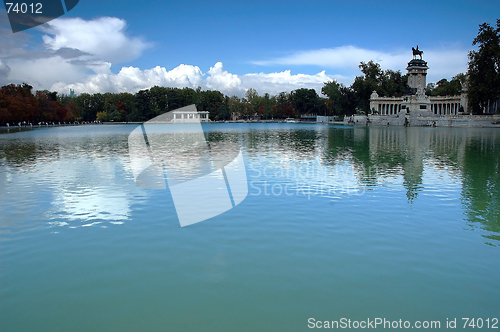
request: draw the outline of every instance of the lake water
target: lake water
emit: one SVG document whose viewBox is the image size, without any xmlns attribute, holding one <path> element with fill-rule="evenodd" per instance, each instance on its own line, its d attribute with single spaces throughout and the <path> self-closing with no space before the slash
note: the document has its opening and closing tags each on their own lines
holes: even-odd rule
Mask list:
<svg viewBox="0 0 500 332">
<path fill-rule="evenodd" d="M 46 128 L 0 135 L 0 331 L 307 331 L 312 324 L 351 319 L 359 324 L 380 318 L 392 322 L 440 322 L 442 331 L 455 318 L 458 330 L 477 330 L 479 326 L 463 328 L 464 318 L 472 318 L 485 329 L 500 325 L 500 131 L 496 129 L 450 128 L 349 127 L 309 124 L 204 124 L 207 142 L 226 141 L 239 144 L 244 156 L 249 193 L 241 203 L 219 216 L 181 228 L 170 191 L 145 189 L 135 183 L 129 156 L 128 137 L 137 125 L 91 126 Z"/>
</svg>

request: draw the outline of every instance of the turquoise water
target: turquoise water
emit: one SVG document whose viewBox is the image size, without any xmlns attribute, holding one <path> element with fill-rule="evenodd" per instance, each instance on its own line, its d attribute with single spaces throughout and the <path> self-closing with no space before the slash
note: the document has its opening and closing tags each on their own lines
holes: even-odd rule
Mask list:
<svg viewBox="0 0 500 332">
<path fill-rule="evenodd" d="M 478 330 L 464 327 L 462 318 L 482 318 L 484 329 L 500 318 L 500 174 L 500 131 L 495 129 L 449 128 L 343 127 L 309 124 L 215 124 L 203 126 L 208 142 L 225 141 L 239 143 L 244 155 L 249 192 L 244 201 L 220 216 L 181 228 L 169 190 L 147 190 L 136 185 L 131 169 L 127 138 L 136 125 L 47 128 L 0 135 L 0 331 L 309 331 L 308 320 L 321 321 L 365 321 L 379 318 L 391 321 L 439 321 L 443 330 L 456 317 L 458 330 Z"/>
</svg>

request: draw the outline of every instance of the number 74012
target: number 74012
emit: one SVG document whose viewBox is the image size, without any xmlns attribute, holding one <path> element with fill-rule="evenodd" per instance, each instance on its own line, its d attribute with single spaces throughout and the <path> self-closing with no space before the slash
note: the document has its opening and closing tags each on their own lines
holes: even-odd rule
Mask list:
<svg viewBox="0 0 500 332">
<path fill-rule="evenodd" d="M 7 8 L 7 13 L 11 13 L 12 12 L 26 14 L 24 13 L 38 14 L 42 14 L 42 3 L 38 3 L 34 4 L 34 3 L 29 4 L 25 3 L 6 3 Z"/>
<path fill-rule="evenodd" d="M 464 322 L 464 328 L 468 327 L 477 328 L 484 328 L 482 327 L 489 328 L 498 328 L 498 318 L 487 319 L 477 318 L 476 319 L 472 318 L 461 318 Z"/>
</svg>

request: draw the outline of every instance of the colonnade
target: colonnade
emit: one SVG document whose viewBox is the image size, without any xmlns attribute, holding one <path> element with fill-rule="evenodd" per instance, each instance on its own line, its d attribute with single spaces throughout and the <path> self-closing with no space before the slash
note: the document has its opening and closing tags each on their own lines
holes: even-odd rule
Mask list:
<svg viewBox="0 0 500 332">
<path fill-rule="evenodd" d="M 207 111 L 194 112 L 192 111 L 174 111 L 173 114 L 174 115 L 173 122 L 208 122 L 209 120 L 208 116 L 209 112 Z"/>
<path fill-rule="evenodd" d="M 457 115 L 460 110 L 461 103 L 457 102 L 451 103 L 432 103 L 431 108 L 432 112 L 436 115 Z M 378 114 L 383 115 L 397 115 L 402 109 L 402 105 L 394 103 L 382 103 L 378 105 Z"/>
<path fill-rule="evenodd" d="M 378 105 L 378 113 L 381 115 L 395 115 L 400 113 L 402 104 L 398 103 L 384 103 Z"/>
<path fill-rule="evenodd" d="M 432 106 L 432 110 L 434 114 L 439 115 L 457 115 L 460 110 L 460 103 L 456 102 L 454 103 L 433 103 Z"/>
</svg>

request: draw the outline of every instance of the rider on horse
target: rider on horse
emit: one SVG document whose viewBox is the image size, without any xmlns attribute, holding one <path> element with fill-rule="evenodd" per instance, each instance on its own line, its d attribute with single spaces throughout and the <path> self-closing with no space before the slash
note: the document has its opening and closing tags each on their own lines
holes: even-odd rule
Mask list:
<svg viewBox="0 0 500 332">
<path fill-rule="evenodd" d="M 419 50 L 418 48 L 418 44 L 416 49 L 412 47 L 413 55 L 413 56 L 415 60 L 417 55 L 420 56 L 420 60 L 422 60 L 422 55 L 424 52 Z"/>
</svg>

